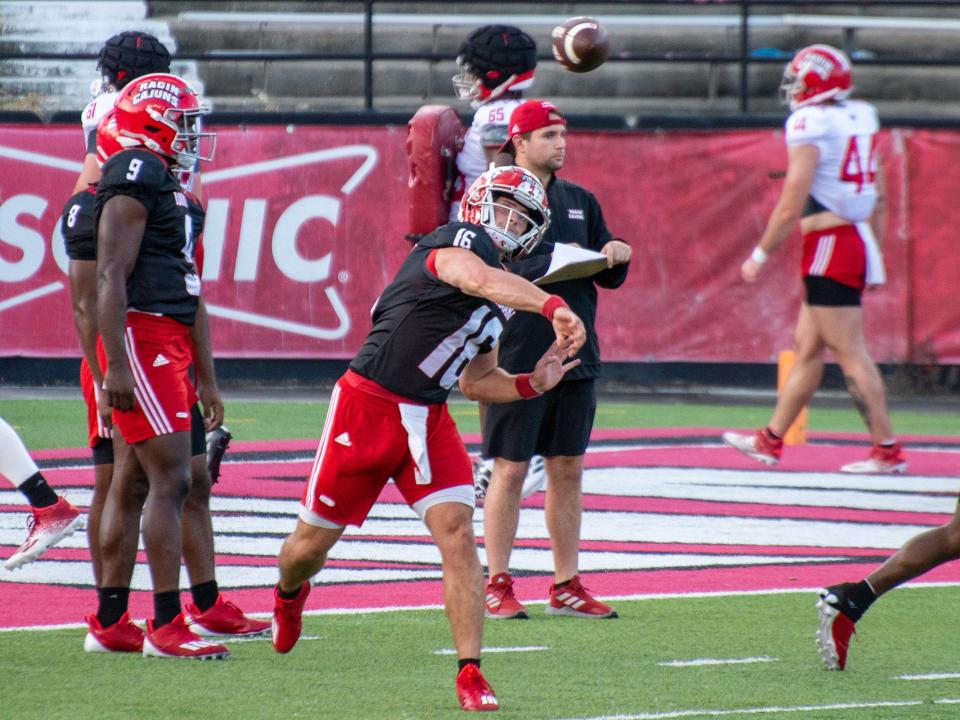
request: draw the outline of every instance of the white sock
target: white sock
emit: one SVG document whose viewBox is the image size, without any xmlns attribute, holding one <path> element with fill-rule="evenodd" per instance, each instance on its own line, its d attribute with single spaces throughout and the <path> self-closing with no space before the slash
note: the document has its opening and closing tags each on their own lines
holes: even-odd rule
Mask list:
<svg viewBox="0 0 960 720">
<path fill-rule="evenodd" d="M 18 434 L 4 419 L 0 417 L 0 475 L 5 476 L 16 488 L 38 471 L 38 467 L 32 459 Z"/>
</svg>

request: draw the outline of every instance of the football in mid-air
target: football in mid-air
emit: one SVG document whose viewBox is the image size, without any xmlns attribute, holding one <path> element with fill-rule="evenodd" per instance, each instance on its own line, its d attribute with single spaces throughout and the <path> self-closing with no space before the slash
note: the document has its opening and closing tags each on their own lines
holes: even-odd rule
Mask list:
<svg viewBox="0 0 960 720">
<path fill-rule="evenodd" d="M 580 16 L 571 18 L 556 26 L 552 32 L 552 49 L 555 59 L 566 69 L 572 72 L 581 73 L 592 71 L 604 63 L 608 56 L 610 45 L 607 32 L 597 20 L 590 17 Z"/>
</svg>

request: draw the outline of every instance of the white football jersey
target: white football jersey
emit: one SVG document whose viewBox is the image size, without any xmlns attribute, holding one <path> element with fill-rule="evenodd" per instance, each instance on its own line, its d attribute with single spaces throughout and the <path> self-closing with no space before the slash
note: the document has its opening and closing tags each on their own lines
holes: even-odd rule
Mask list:
<svg viewBox="0 0 960 720">
<path fill-rule="evenodd" d="M 473 183 L 489 166 L 481 139 L 491 127 L 502 126 L 506 130 L 513 110 L 525 101 L 521 98 L 510 98 L 492 101 L 477 108 L 471 125 L 465 133 L 463 149 L 457 155 L 457 168 L 463 179 L 463 192 L 469 189 Z M 456 221 L 460 203 L 458 198 L 451 204 L 450 221 Z"/>
<path fill-rule="evenodd" d="M 876 200 L 876 182 L 877 164 L 876 147 L 879 124 L 875 108 L 867 102 L 856 100 L 810 105 L 797 110 L 790 115 L 785 125 L 787 146 L 815 145 L 820 152 L 811 193 L 812 197 L 824 207 L 843 218 L 855 223 L 867 220 L 872 213 Z"/>
<path fill-rule="evenodd" d="M 86 107 L 81 114 L 81 120 L 85 147 L 88 152 L 96 152 L 96 140 L 95 133 L 100 120 L 114 107 L 119 94 L 117 91 L 99 93 Z"/>
</svg>

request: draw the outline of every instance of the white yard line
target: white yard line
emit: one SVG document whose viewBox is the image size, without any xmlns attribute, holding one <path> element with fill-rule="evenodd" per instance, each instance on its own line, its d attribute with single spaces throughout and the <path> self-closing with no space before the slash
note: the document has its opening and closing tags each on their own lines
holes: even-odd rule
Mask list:
<svg viewBox="0 0 960 720">
<path fill-rule="evenodd" d="M 721 659 L 709 658 L 703 658 L 688 660 L 676 660 L 660 662 L 657 665 L 668 667 L 693 667 L 717 665 L 735 664 L 765 663 L 778 661 L 778 659 L 765 656 L 759 656 L 755 657 Z"/>
<path fill-rule="evenodd" d="M 675 718 L 719 717 L 730 716 L 757 715 L 779 713 L 805 713 L 835 710 L 850 710 L 916 706 L 926 704 L 924 700 L 911 700 L 907 701 L 869 701 L 818 705 L 774 706 L 732 709 L 688 709 L 665 712 L 610 715 L 570 718 L 564 720 L 667 720 Z M 933 703 L 955 703 L 959 700 L 944 698 Z"/>
<path fill-rule="evenodd" d="M 895 676 L 894 679 L 907 680 L 934 680 L 955 679 L 960 678 L 960 672 L 948 672 L 946 673 L 934 673 L 911 675 L 903 675 Z"/>
<path fill-rule="evenodd" d="M 486 654 L 491 653 L 507 653 L 528 652 L 545 651 L 550 649 L 546 646 L 519 646 L 517 647 L 486 647 L 482 648 L 482 653 Z M 443 648 L 433 651 L 437 655 L 455 655 L 457 650 L 449 648 Z"/>
</svg>

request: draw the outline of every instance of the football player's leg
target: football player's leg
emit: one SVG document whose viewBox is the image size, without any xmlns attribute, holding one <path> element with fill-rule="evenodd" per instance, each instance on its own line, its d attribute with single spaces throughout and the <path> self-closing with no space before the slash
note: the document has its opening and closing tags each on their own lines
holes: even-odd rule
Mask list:
<svg viewBox="0 0 960 720">
<path fill-rule="evenodd" d="M 207 467 L 206 456 L 206 444 L 202 416 L 196 403 L 191 410 L 191 458 L 190 462 L 191 484 L 183 509 L 182 531 L 183 557 L 192 588 L 215 581 L 214 536 L 209 506 L 212 483 Z M 198 603 L 201 610 L 206 610 L 217 597 L 215 591 L 209 603 L 204 602 Z"/>
<path fill-rule="evenodd" d="M 114 474 L 108 488 L 100 521 L 99 541 L 101 564 L 100 584 L 98 588 L 99 605 L 96 616 L 101 627 L 107 628 L 115 624 L 126 611 L 130 585 L 135 564 L 139 537 L 141 512 L 148 492 L 147 480 L 135 455 L 120 433 L 115 433 L 113 438 L 114 460 Z"/>
<path fill-rule="evenodd" d="M 843 372 L 848 390 L 861 414 L 875 444 L 891 440 L 893 433 L 888 412 L 884 385 L 878 370 L 869 353 L 864 336 L 862 310 L 859 306 L 817 307 L 811 308 L 816 316 L 826 343 L 830 348 Z"/>
<path fill-rule="evenodd" d="M 919 576 L 944 563 L 960 557 L 960 506 L 946 525 L 914 535 L 898 551 L 866 578 L 878 596 L 907 581 Z"/>
<path fill-rule="evenodd" d="M 134 451 L 149 480 L 150 491 L 143 512 L 143 538 L 152 576 L 155 594 L 179 591 L 180 564 L 182 549 L 182 538 L 181 534 L 183 506 L 191 484 L 189 431 L 183 430 L 154 437 L 137 444 Z M 165 620 L 158 617 L 157 626 L 164 624 Z"/>
<path fill-rule="evenodd" d="M 481 650 L 484 612 L 483 587 L 483 577 L 472 524 L 473 508 L 467 504 L 455 501 L 435 504 L 424 513 L 424 521 L 441 553 L 443 574 L 444 602 L 458 659 L 479 659 Z"/>
<path fill-rule="evenodd" d="M 491 578 L 501 573 L 509 573 L 509 562 L 519 523 L 522 486 L 528 470 L 529 461 L 514 462 L 498 457 L 494 459 L 494 468 L 484 505 L 484 542 L 487 558 L 488 573 Z"/>
<path fill-rule="evenodd" d="M 29 454 L 24 444 L 18 434 L 4 419 L 0 417 L 0 472 L 13 486 L 18 488 L 28 480 L 39 473 L 39 469 Z M 53 501 L 47 504 L 56 503 L 56 495 L 53 493 Z"/>
<path fill-rule="evenodd" d="M 336 543 L 344 531 L 345 527 L 319 527 L 305 523 L 302 519 L 298 519 L 295 530 L 284 541 L 278 560 L 280 574 L 279 587 L 282 592 L 294 592 L 306 581 L 321 570 L 325 563 L 329 551 Z"/>
<path fill-rule="evenodd" d="M 578 561 L 582 508 L 582 495 L 581 488 L 584 456 L 561 456 L 549 457 L 545 460 L 550 479 L 546 492 L 545 509 L 545 517 L 553 554 L 555 573 L 555 582 L 566 581 L 578 574 Z"/>
<path fill-rule="evenodd" d="M 102 576 L 102 564 L 100 546 L 100 528 L 104 508 L 111 484 L 114 469 L 113 456 L 113 439 L 103 439 L 93 448 L 94 471 L 94 488 L 87 515 L 87 535 L 96 587 L 100 587 Z"/>
<path fill-rule="evenodd" d="M 795 362 L 783 387 L 778 396 L 776 406 L 768 427 L 782 437 L 785 434 L 801 411 L 809 402 L 821 382 L 824 368 L 824 343 L 818 319 L 807 304 L 802 304 L 795 332 Z"/>
</svg>

